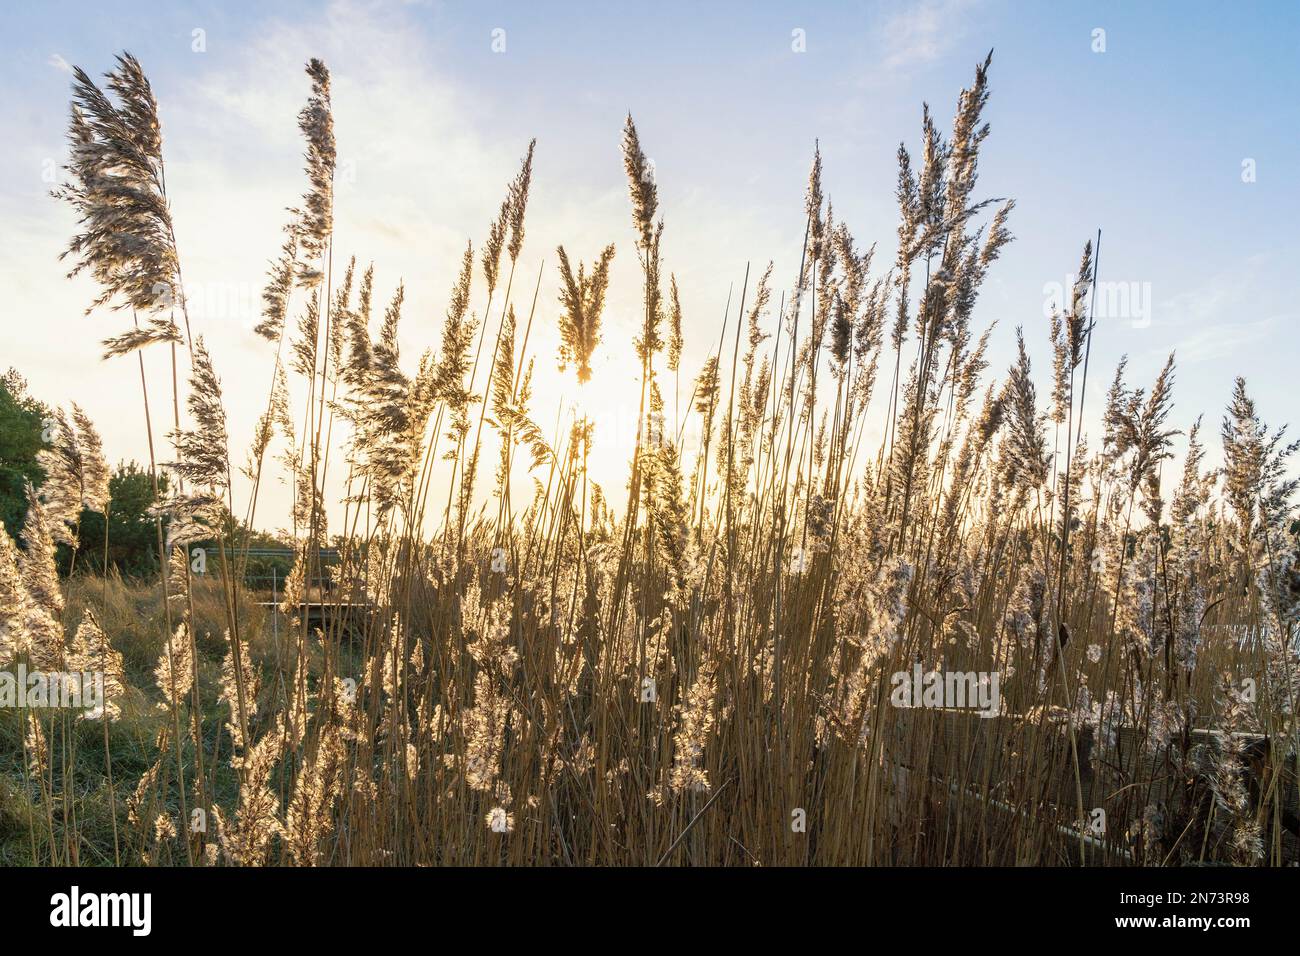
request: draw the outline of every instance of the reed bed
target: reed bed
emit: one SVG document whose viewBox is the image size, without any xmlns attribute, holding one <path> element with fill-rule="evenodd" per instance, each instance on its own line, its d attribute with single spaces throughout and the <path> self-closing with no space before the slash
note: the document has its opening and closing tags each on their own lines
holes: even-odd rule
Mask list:
<svg viewBox="0 0 1300 956">
<path fill-rule="evenodd" d="M 1089 369 L 1098 245 L 1085 245 L 1071 297 L 1047 326 L 1020 334 L 1019 351 L 1005 375 L 988 374 L 988 330 L 974 323 L 979 290 L 1008 242 L 1015 204 L 980 195 L 991 55 L 958 98 L 950 131 L 924 111 L 918 151 L 899 146 L 896 255 L 860 246 L 825 196 L 819 152 L 806 187 L 804 243 L 793 281 L 783 288 L 770 266 L 747 274 L 715 333 L 683 318 L 656 183 L 631 115 L 622 136 L 633 226 L 587 261 L 557 250 L 561 296 L 539 306 L 523 239 L 535 144 L 530 145 L 479 250 L 467 245 L 436 349 L 402 355 L 402 288 L 383 302 L 374 270 L 335 253 L 335 144 L 329 71 L 308 63 L 304 195 L 291 212 L 257 331 L 267 341 L 266 404 L 242 465 L 251 494 L 237 501 L 221 383 L 198 328 L 191 328 L 170 212 L 157 102 L 141 64 L 128 54 L 98 83 L 76 70 L 64 185 L 80 224 L 65 255 L 102 292 L 90 306 L 130 318 L 105 353 L 139 384 L 154 474 L 167 467 L 171 494 L 156 508 L 166 573 L 146 587 L 75 576 L 61 584 L 53 564 L 56 542 L 75 549 L 80 508 L 109 508 L 103 452 L 80 408 L 57 428 L 18 543 L 0 533 L 0 658 L 106 673 L 104 715 L 27 708 L 2 714 L 12 750 L 0 793 L 6 852 L 42 865 L 1279 865 L 1295 859 L 1299 582 L 1290 455 L 1252 403 L 1243 379 L 1225 409 L 1221 470 L 1204 466 L 1204 429 L 1173 416 L 1174 356 L 1155 381 L 1139 388 L 1124 371 Z M 637 257 L 644 308 L 636 344 L 639 413 L 625 501 L 589 480 L 590 418 L 575 416 L 558 430 L 540 426 L 531 405 L 530 329 L 557 314 L 561 372 L 581 389 L 601 340 L 602 314 L 614 255 Z M 293 487 L 295 560 L 278 612 L 257 607 L 241 582 L 260 488 L 282 475 Z M 893 674 L 974 671 L 1001 681 L 997 716 L 895 705 Z M 1034 376 L 1023 336 L 1048 336 L 1055 359 L 1044 388 Z M 683 335 L 707 335 L 706 363 L 682 382 Z M 231 556 L 199 578 L 188 546 L 213 540 Z M 1087 376 L 1114 372 L 1104 409 L 1084 409 Z M 166 356 L 170 381 L 146 377 L 142 352 Z M 343 523 L 327 526 L 327 490 L 339 498 Z M 703 438 L 689 456 L 681 438 L 689 420 Z M 882 415 L 884 440 L 867 441 L 869 414 Z"/>
</svg>

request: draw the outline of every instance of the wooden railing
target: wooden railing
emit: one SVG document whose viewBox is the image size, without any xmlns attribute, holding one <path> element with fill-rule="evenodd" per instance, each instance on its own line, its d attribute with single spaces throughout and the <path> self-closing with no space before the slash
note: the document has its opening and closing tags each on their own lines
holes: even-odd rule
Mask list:
<svg viewBox="0 0 1300 956">
<path fill-rule="evenodd" d="M 1233 817 L 1215 798 L 1210 772 L 1228 737 L 1221 732 L 1198 728 L 1157 746 L 1127 726 L 1119 728 L 1112 741 L 1097 741 L 1092 725 L 1071 726 L 1062 716 L 1052 714 L 982 717 L 972 710 L 896 709 L 889 719 L 881 759 L 892 770 L 893 799 L 899 808 L 929 807 L 953 831 L 946 838 L 984 840 L 1022 839 L 1055 842 L 1061 859 L 1041 862 L 1123 864 L 1225 863 L 1233 860 Z M 1241 756 L 1237 780 L 1244 789 L 1251 815 L 1261 822 L 1263 864 L 1286 865 L 1300 861 L 1300 795 L 1297 778 L 1297 755 L 1288 743 L 1259 734 L 1233 734 Z M 1151 824 L 1145 834 L 1138 834 L 1144 814 Z"/>
</svg>

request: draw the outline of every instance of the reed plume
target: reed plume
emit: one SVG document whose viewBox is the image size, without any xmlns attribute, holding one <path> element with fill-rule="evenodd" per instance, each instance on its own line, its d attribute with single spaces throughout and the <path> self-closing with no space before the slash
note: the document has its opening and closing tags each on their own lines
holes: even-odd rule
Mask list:
<svg viewBox="0 0 1300 956">
<path fill-rule="evenodd" d="M 628 181 L 632 206 L 633 224 L 638 237 L 637 245 L 643 252 L 649 249 L 653 241 L 655 229 L 654 225 L 658 204 L 657 186 L 653 166 L 646 157 L 641 147 L 636 127 L 629 112 L 626 118 L 623 130 L 622 147 L 625 171 Z"/>
<path fill-rule="evenodd" d="M 591 374 L 590 359 L 600 339 L 601 314 L 609 281 L 609 265 L 614 255 L 614 247 L 611 243 L 603 249 L 588 272 L 581 261 L 575 274 L 563 245 L 557 248 L 560 265 L 562 285 L 560 299 L 563 310 L 560 317 L 560 371 L 573 364 L 576 368 L 579 383 L 589 381 Z"/>
<path fill-rule="evenodd" d="M 298 265 L 298 282 L 304 286 L 315 286 L 324 276 L 316 265 L 323 256 L 333 232 L 334 177 L 337 157 L 330 92 L 330 74 L 323 62 L 313 57 L 304 68 L 311 80 L 311 95 L 299 114 L 298 124 L 307 144 L 304 156 L 309 189 L 302 199 L 302 207 L 297 213 L 296 241 L 302 258 Z"/>
<path fill-rule="evenodd" d="M 73 98 L 68 132 L 69 162 L 64 168 L 69 178 L 52 193 L 72 205 L 82 231 L 73 236 L 61 258 L 72 257 L 75 263 L 68 277 L 88 272 L 102 289 L 87 311 L 106 305 L 144 315 L 147 323 L 105 340 L 105 356 L 125 354 L 155 342 L 182 342 L 182 337 L 169 312 L 181 297 L 178 258 L 165 190 L 157 102 L 140 64 L 129 52 L 117 56 L 117 66 L 106 75 L 107 94 L 79 67 L 73 67 Z"/>
</svg>

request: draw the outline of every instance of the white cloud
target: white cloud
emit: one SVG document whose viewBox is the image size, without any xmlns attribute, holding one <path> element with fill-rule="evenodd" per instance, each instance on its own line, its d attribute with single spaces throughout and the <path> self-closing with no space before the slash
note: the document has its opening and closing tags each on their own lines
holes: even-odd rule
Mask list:
<svg viewBox="0 0 1300 956">
<path fill-rule="evenodd" d="M 906 70 L 932 62 L 944 56 L 964 36 L 964 17 L 976 4 L 976 0 L 922 0 L 906 5 L 885 20 L 880 31 L 886 50 L 882 65 L 887 71 Z"/>
<path fill-rule="evenodd" d="M 1230 268 L 1217 272 L 1193 288 L 1177 293 L 1158 305 L 1154 325 L 1165 330 L 1165 337 L 1177 351 L 1180 363 L 1219 361 L 1249 345 L 1262 341 L 1279 328 L 1294 324 L 1296 317 L 1286 296 L 1273 279 L 1281 255 L 1258 255 L 1234 262 Z M 1252 303 L 1252 309 L 1259 318 L 1243 317 L 1240 312 L 1243 303 Z"/>
<path fill-rule="evenodd" d="M 1175 346 L 1180 363 L 1220 362 L 1247 346 L 1267 339 L 1282 324 L 1277 316 L 1251 321 L 1233 321 L 1215 324 L 1196 330 L 1176 341 Z"/>
</svg>

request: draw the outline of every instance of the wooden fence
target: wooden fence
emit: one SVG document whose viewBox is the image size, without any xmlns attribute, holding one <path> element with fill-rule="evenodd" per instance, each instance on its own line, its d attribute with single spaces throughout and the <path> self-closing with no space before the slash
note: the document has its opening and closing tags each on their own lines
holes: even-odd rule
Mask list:
<svg viewBox="0 0 1300 956">
<path fill-rule="evenodd" d="M 1026 841 L 1024 862 L 1046 842 L 1054 842 L 1061 859 L 1037 861 L 1071 864 L 1229 863 L 1233 820 L 1214 795 L 1209 772 L 1228 738 L 1218 731 L 1194 730 L 1163 745 L 1142 747 L 1134 729 L 1121 726 L 1111 740 L 1098 742 L 1091 726 L 1076 726 L 1072 735 L 1066 720 L 1055 714 L 983 717 L 971 710 L 919 708 L 896 710 L 881 755 L 892 771 L 894 805 L 901 809 L 927 807 L 949 832 L 940 836 L 955 843 L 1017 839 Z M 1242 768 L 1236 776 L 1261 827 L 1264 863 L 1286 865 L 1300 862 L 1300 802 L 1298 798 L 1296 753 L 1291 747 L 1257 734 L 1234 734 Z M 1131 824 L 1145 815 L 1151 824 L 1141 840 Z M 1014 848 L 999 847 L 999 857 L 1019 857 Z"/>
</svg>

